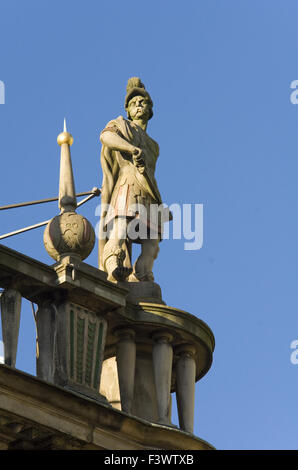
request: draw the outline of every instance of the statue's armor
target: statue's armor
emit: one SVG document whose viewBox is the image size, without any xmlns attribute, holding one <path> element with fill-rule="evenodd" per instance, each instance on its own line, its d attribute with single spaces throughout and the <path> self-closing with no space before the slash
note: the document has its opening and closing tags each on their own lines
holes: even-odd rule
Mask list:
<svg viewBox="0 0 298 470">
<path fill-rule="evenodd" d="M 108 131 L 116 133 L 136 147 L 142 149 L 145 163 L 146 173 L 146 177 L 142 174 L 134 164 L 131 154 L 113 150 L 112 155 L 113 159 L 116 159 L 119 168 L 117 178 L 110 197 L 109 203 L 110 207 L 105 219 L 105 225 L 109 224 L 114 217 L 124 216 L 129 218 L 142 217 L 142 213 L 137 206 L 139 204 L 146 208 L 147 220 L 142 220 L 153 229 L 160 231 L 160 227 L 151 225 L 154 223 L 150 218 L 150 205 L 155 204 L 160 205 L 161 201 L 154 175 L 155 166 L 159 151 L 158 144 L 151 138 L 136 124 L 120 117 L 109 122 L 106 127 L 102 132 Z"/>
</svg>

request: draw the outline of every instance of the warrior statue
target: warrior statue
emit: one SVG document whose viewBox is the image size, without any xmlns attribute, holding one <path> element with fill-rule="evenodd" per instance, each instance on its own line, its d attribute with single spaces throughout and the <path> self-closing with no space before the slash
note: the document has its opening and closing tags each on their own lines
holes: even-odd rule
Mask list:
<svg viewBox="0 0 298 470">
<path fill-rule="evenodd" d="M 102 194 L 102 208 L 99 241 L 99 268 L 107 272 L 109 281 L 125 281 L 133 282 L 154 280 L 152 270 L 154 261 L 158 253 L 162 230 L 162 222 L 160 218 L 152 217 L 152 206 L 159 207 L 162 203 L 161 198 L 154 175 L 156 163 L 159 153 L 159 146 L 146 132 L 147 125 L 153 114 L 153 103 L 150 96 L 139 78 L 133 77 L 128 80 L 125 107 L 127 114 L 127 120 L 121 116 L 109 122 L 101 133 L 100 138 L 102 144 L 101 157 L 101 164 L 103 173 Z M 141 253 L 132 268 L 131 259 L 133 242 L 141 244 Z M 133 221 L 142 229 L 142 236 L 130 237 L 128 226 Z"/>
</svg>

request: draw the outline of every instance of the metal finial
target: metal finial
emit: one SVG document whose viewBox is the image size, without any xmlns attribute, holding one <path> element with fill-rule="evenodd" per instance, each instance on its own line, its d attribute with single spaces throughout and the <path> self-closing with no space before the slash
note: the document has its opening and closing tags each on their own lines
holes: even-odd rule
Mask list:
<svg viewBox="0 0 298 470">
<path fill-rule="evenodd" d="M 66 121 L 65 117 L 64 119 L 64 127 L 63 132 L 67 132 Z"/>
</svg>

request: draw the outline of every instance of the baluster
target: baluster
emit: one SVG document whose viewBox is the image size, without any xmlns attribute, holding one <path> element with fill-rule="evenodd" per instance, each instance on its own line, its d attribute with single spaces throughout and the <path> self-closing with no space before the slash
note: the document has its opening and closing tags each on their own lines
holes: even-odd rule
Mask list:
<svg viewBox="0 0 298 470">
<path fill-rule="evenodd" d="M 180 428 L 186 432 L 193 433 L 194 417 L 195 382 L 196 369 L 196 365 L 194 357 L 195 351 L 195 347 L 191 345 L 185 345 L 176 350 L 179 357 L 176 366 L 177 392 L 177 403 Z"/>
<path fill-rule="evenodd" d="M 167 332 L 161 331 L 154 334 L 153 338 L 155 342 L 153 346 L 153 362 L 155 382 L 158 411 L 158 424 L 171 425 L 170 417 L 171 413 L 171 394 L 170 396 L 172 368 L 173 352 L 171 343 L 173 336 Z"/>
<path fill-rule="evenodd" d="M 22 298 L 20 292 L 14 289 L 10 288 L 9 289 L 5 289 L 1 295 L 2 330 L 2 334 L 4 346 L 4 363 L 12 367 L 15 367 L 16 361 L 18 342 L 20 319 L 21 306 Z"/>
<path fill-rule="evenodd" d="M 118 329 L 115 333 L 118 338 L 118 341 L 116 351 L 117 368 L 121 401 L 121 410 L 131 414 L 134 391 L 135 371 L 136 355 L 135 334 L 132 329 L 122 328 L 124 329 Z"/>
</svg>

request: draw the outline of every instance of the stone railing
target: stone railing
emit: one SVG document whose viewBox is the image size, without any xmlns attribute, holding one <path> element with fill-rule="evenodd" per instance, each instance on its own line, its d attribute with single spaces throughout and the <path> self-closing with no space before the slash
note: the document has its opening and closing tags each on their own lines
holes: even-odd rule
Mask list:
<svg viewBox="0 0 298 470">
<path fill-rule="evenodd" d="M 195 382 L 205 375 L 211 366 L 214 341 L 212 332 L 204 322 L 186 312 L 165 305 L 162 299 L 158 302 L 152 298 L 136 300 L 125 285 L 117 284 L 107 281 L 105 273 L 83 262 L 75 265 L 62 262 L 49 266 L 6 247 L 0 244 L 0 286 L 3 290 L 1 297 L 2 329 L 5 354 L 5 364 L 15 368 L 22 297 L 38 305 L 36 316 L 38 342 L 36 368 L 37 377 L 108 406 L 113 406 L 128 414 L 155 423 L 171 427 L 171 392 L 176 392 L 180 430 L 193 433 Z"/>
</svg>

